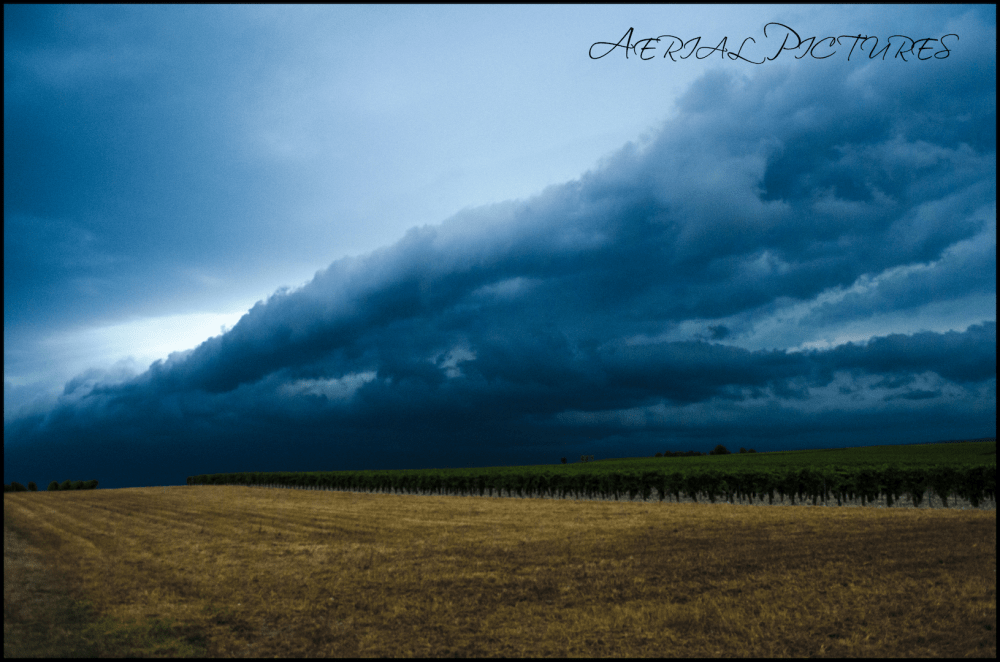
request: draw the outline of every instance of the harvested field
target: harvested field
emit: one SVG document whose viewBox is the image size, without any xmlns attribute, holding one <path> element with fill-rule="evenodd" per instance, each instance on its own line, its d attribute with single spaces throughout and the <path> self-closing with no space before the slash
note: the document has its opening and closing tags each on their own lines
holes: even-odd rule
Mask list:
<svg viewBox="0 0 1000 662">
<path fill-rule="evenodd" d="M 994 510 L 883 508 L 763 508 L 745 505 L 406 496 L 260 488 L 202 486 L 5 494 L 5 526 L 27 546 L 15 560 L 5 544 L 5 646 L 25 654 L 54 654 L 33 634 L 45 604 L 31 602 L 32 586 L 6 591 L 29 572 L 26 559 L 46 567 L 43 576 L 63 587 L 66 603 L 52 607 L 67 649 L 102 655 L 189 656 L 807 656 L 996 656 L 996 523 Z"/>
</svg>

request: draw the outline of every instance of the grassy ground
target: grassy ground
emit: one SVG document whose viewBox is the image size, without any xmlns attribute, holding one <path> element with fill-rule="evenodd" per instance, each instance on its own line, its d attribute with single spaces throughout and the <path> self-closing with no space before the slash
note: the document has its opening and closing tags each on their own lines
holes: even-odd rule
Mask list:
<svg viewBox="0 0 1000 662">
<path fill-rule="evenodd" d="M 139 622 L 125 623 L 97 614 L 89 602 L 72 598 L 66 591 L 74 578 L 60 575 L 57 568 L 45 558 L 42 552 L 28 543 L 18 532 L 8 526 L 5 519 L 4 538 L 4 658 L 42 657 L 124 657 L 137 653 L 147 656 L 191 656 L 206 653 L 205 648 L 196 646 L 199 628 L 194 629 L 190 640 L 184 637 L 184 628 L 173 628 L 155 619 L 146 619 Z"/>
<path fill-rule="evenodd" d="M 996 656 L 996 511 L 781 508 L 702 504 L 661 504 L 410 496 L 208 486 L 5 494 L 5 653 L 28 655 L 255 656 Z M 19 553 L 7 547 L 8 527 L 12 538 L 27 543 Z M 30 603 L 41 592 L 52 597 L 50 605 Z"/>
</svg>

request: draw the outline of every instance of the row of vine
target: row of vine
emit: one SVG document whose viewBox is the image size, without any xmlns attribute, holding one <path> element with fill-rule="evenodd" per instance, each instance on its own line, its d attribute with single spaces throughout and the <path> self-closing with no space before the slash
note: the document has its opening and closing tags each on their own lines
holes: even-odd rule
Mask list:
<svg viewBox="0 0 1000 662">
<path fill-rule="evenodd" d="M 262 485 L 354 491 L 372 491 L 413 494 L 506 494 L 524 496 L 536 494 L 553 497 L 649 498 L 655 490 L 661 500 L 668 495 L 697 499 L 704 494 L 710 502 L 767 498 L 772 504 L 776 495 L 793 503 L 835 499 L 839 503 L 860 499 L 864 504 L 884 497 L 889 506 L 906 494 L 917 507 L 931 491 L 947 506 L 949 496 L 957 496 L 977 507 L 986 499 L 995 500 L 996 475 L 995 466 L 983 466 L 915 468 L 884 465 L 875 467 L 833 467 L 817 469 L 719 471 L 711 469 L 630 472 L 615 471 L 567 474 L 556 471 L 527 471 L 523 473 L 481 471 L 359 472 L 253 472 L 191 476 L 187 480 L 188 485 Z"/>
</svg>

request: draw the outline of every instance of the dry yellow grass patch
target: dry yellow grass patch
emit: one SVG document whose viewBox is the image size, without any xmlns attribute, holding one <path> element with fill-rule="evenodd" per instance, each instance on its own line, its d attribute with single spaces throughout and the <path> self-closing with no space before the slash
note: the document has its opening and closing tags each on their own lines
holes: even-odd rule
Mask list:
<svg viewBox="0 0 1000 662">
<path fill-rule="evenodd" d="M 732 506 L 727 504 L 673 504 L 382 495 L 213 486 L 5 494 L 5 521 L 40 551 L 73 598 L 91 606 L 94 623 L 79 636 L 99 654 L 246 656 L 973 656 L 996 657 L 996 523 L 994 511 Z"/>
</svg>

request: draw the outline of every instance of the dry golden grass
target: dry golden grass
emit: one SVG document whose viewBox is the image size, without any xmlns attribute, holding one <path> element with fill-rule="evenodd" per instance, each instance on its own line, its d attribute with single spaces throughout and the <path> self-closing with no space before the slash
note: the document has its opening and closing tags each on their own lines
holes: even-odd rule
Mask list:
<svg viewBox="0 0 1000 662">
<path fill-rule="evenodd" d="M 75 602 L 89 610 L 89 624 L 67 630 L 67 650 L 102 655 L 213 656 L 996 656 L 996 511 L 783 507 L 410 496 L 204 486 L 5 494 L 5 522 L 35 548 Z M 27 640 L 21 652 L 37 650 Z"/>
</svg>

